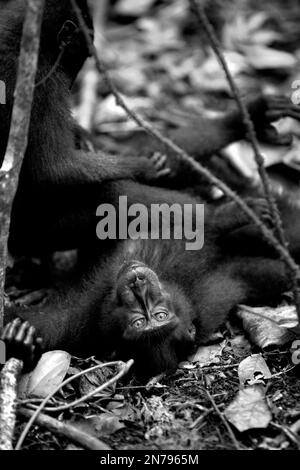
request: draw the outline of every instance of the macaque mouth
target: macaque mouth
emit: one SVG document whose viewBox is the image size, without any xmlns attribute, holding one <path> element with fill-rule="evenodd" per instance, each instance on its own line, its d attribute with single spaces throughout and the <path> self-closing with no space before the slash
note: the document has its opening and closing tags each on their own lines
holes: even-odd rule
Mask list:
<svg viewBox="0 0 300 470">
<path fill-rule="evenodd" d="M 127 261 L 123 263 L 118 273 L 117 278 L 118 279 L 120 279 L 126 272 L 130 273 L 130 272 L 139 268 L 146 268 L 146 265 L 143 263 L 139 261 L 135 260 L 130 260 L 132 261 Z"/>
</svg>

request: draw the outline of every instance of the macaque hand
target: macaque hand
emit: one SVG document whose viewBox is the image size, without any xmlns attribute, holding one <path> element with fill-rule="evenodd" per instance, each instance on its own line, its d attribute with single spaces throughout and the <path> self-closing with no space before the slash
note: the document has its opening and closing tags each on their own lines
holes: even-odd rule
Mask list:
<svg viewBox="0 0 300 470">
<path fill-rule="evenodd" d="M 42 352 L 42 338 L 37 337 L 35 328 L 27 321 L 24 321 L 20 318 L 15 318 L 14 320 L 6 325 L 2 333 L 0 339 L 6 344 L 6 360 L 7 360 L 13 357 L 23 361 L 24 365 L 24 372 L 27 372 L 31 370 L 35 367 L 41 356 Z"/>
</svg>

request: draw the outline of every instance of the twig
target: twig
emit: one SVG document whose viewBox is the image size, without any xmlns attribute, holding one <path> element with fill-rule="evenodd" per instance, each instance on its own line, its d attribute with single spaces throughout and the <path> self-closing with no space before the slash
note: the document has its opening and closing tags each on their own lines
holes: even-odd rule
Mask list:
<svg viewBox="0 0 300 470">
<path fill-rule="evenodd" d="M 44 414 L 40 414 L 36 419 L 37 424 L 45 428 L 54 434 L 65 437 L 71 441 L 77 444 L 86 449 L 91 450 L 111 450 L 111 448 L 100 440 L 89 434 L 84 432 L 76 427 L 65 422 L 58 421 L 58 420 Z M 34 412 L 24 408 L 22 408 L 17 411 L 26 418 L 32 418 Z"/>
<path fill-rule="evenodd" d="M 221 45 L 218 40 L 212 26 L 209 21 L 205 12 L 204 4 L 196 0 L 190 0 L 192 8 L 200 24 L 204 29 L 209 39 L 211 46 L 219 61 L 223 69 L 235 99 L 239 107 L 244 124 L 248 132 L 248 139 L 253 148 L 255 160 L 262 183 L 265 196 L 269 206 L 274 224 L 275 229 L 277 233 L 278 239 L 284 248 L 288 251 L 288 244 L 285 235 L 282 222 L 275 199 L 272 193 L 270 181 L 266 171 L 264 158 L 260 151 L 255 129 L 247 108 L 238 88 L 233 78 L 221 49 Z M 292 279 L 294 298 L 300 323 L 300 293 L 298 284 L 299 280 L 290 269 L 291 281 Z"/>
<path fill-rule="evenodd" d="M 23 362 L 12 357 L 4 366 L 0 375 L 0 450 L 12 450 L 12 442 L 14 433 L 16 418 L 17 387 L 17 381 L 23 367 Z"/>
<path fill-rule="evenodd" d="M 106 367 L 115 366 L 119 366 L 121 369 L 117 375 L 94 390 L 86 395 L 75 401 L 70 404 L 58 407 L 48 408 L 47 411 L 63 411 L 70 408 L 82 403 L 101 391 L 114 383 L 127 373 L 132 366 L 134 361 L 130 359 L 126 364 L 120 361 L 116 361 L 108 363 L 99 364 L 77 374 L 67 379 L 58 386 L 46 397 L 36 409 L 25 427 L 16 445 L 15 450 L 20 450 L 21 447 L 27 435 L 35 421 L 40 413 L 45 407 L 48 401 L 63 387 L 79 377 L 88 373 L 92 371 L 100 369 Z"/>
<path fill-rule="evenodd" d="M 91 40 L 88 29 L 82 16 L 81 12 L 76 3 L 76 0 L 70 0 L 78 19 L 80 27 L 84 34 L 90 53 L 94 58 L 97 70 L 104 78 L 109 88 L 116 99 L 117 104 L 123 108 L 131 119 L 135 121 L 140 126 L 149 134 L 177 155 L 190 167 L 192 172 L 200 174 L 211 183 L 220 188 L 227 197 L 236 202 L 239 207 L 247 214 L 249 218 L 261 231 L 266 240 L 272 245 L 288 268 L 293 276 L 293 285 L 295 293 L 295 301 L 297 306 L 300 305 L 300 300 L 298 303 L 298 282 L 300 279 L 300 273 L 299 268 L 291 256 L 287 248 L 280 243 L 269 228 L 265 225 L 250 207 L 233 191 L 221 180 L 213 175 L 210 171 L 198 162 L 197 162 L 181 148 L 168 138 L 163 135 L 151 125 L 129 108 L 112 81 Z M 297 310 L 300 323 L 300 306 Z"/>
<path fill-rule="evenodd" d="M 288 367 L 284 370 L 280 372 L 276 373 L 272 375 L 271 376 L 269 380 L 273 379 L 274 378 L 279 377 L 288 373 L 297 367 L 295 366 L 297 365 L 293 365 L 293 366 Z"/>
<path fill-rule="evenodd" d="M 84 69 L 80 93 L 79 105 L 76 111 L 77 119 L 80 125 L 86 130 L 90 131 L 92 127 L 94 113 L 97 101 L 97 91 L 99 80 L 99 76 L 98 72 L 95 68 L 94 61 L 93 63 L 90 59 L 86 64 Z M 91 5 L 95 35 L 94 40 L 95 47 L 97 51 L 105 51 L 104 36 L 107 8 L 108 4 L 107 0 L 92 0 Z"/>
<path fill-rule="evenodd" d="M 292 429 L 293 425 L 291 427 L 283 426 L 285 425 L 280 425 L 274 422 L 271 422 L 271 425 L 282 432 L 285 436 L 289 438 L 297 447 L 299 451 L 300 447 L 300 441 L 297 435 L 297 432 L 296 432 Z M 279 444 L 284 440 L 282 439 L 280 443 L 279 441 Z"/>
<path fill-rule="evenodd" d="M 205 365 L 200 368 L 200 370 L 206 371 L 207 369 L 214 370 L 224 370 L 236 368 L 239 366 L 239 363 L 235 363 L 237 364 L 221 365 L 216 365 L 212 366 L 208 365 Z"/>
<path fill-rule="evenodd" d="M 79 405 L 101 392 L 104 389 L 112 385 L 118 381 L 122 377 L 127 373 L 133 364 L 133 359 L 127 363 L 118 362 L 99 364 L 90 368 L 80 372 L 67 379 L 62 383 L 60 384 L 59 389 L 63 388 L 67 384 L 77 379 L 81 376 L 88 374 L 90 372 L 100 369 L 104 367 L 110 367 L 114 365 L 117 365 L 121 367 L 121 369 L 118 374 L 108 381 L 84 395 L 78 399 L 70 403 L 62 405 L 50 407 L 43 407 L 44 410 L 50 412 L 61 412 Z M 39 408 L 31 403 L 30 406 L 35 409 Z"/>
<path fill-rule="evenodd" d="M 40 32 L 44 6 L 44 0 L 27 0 L 27 9 L 23 28 L 17 78 L 15 92 L 15 96 L 10 130 L 6 152 L 1 170 L 7 172 L 5 176 L 0 182 L 0 195 L 2 200 L 3 214 L 0 214 L 0 326 L 0 330 L 3 326 L 4 306 L 3 296 L 5 281 L 5 272 L 7 252 L 7 244 L 10 222 L 10 216 L 13 202 L 17 189 L 20 169 L 22 164 L 27 145 L 29 127 L 34 90 L 34 86 L 38 62 L 38 57 L 40 41 Z"/>
<path fill-rule="evenodd" d="M 231 428 L 226 419 L 219 409 L 213 397 L 207 389 L 206 388 L 204 389 L 213 407 L 220 418 L 226 429 L 234 445 L 237 450 L 241 450 L 240 446 Z"/>
<path fill-rule="evenodd" d="M 203 422 L 204 420 L 213 410 L 212 408 L 211 408 L 207 410 L 201 415 L 197 418 L 196 419 L 190 426 L 189 424 L 189 429 L 194 429 L 199 426 L 199 424 Z"/>
<path fill-rule="evenodd" d="M 286 243 L 282 224 L 274 198 L 271 191 L 271 187 L 269 179 L 265 169 L 264 158 L 260 151 L 255 129 L 247 108 L 239 90 L 233 78 L 221 49 L 222 47 L 217 38 L 213 28 L 210 23 L 205 12 L 204 5 L 196 0 L 190 0 L 192 8 L 200 24 L 205 30 L 210 42 L 211 46 L 219 61 L 225 74 L 234 97 L 240 110 L 241 115 L 248 133 L 248 138 L 253 149 L 255 158 L 265 194 L 274 218 L 275 225 L 278 231 L 279 238 L 282 244 Z"/>
</svg>

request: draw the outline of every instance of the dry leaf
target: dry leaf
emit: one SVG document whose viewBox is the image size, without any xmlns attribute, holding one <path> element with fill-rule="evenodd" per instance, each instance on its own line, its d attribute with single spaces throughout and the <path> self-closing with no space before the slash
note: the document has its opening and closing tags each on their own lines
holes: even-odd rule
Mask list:
<svg viewBox="0 0 300 470">
<path fill-rule="evenodd" d="M 79 390 L 81 396 L 88 394 L 92 392 L 101 385 L 105 383 L 112 378 L 114 374 L 111 368 L 107 367 L 103 367 L 103 368 L 90 372 L 80 377 L 79 382 Z M 111 386 L 107 387 L 102 391 L 95 395 L 97 397 L 101 396 L 102 397 L 109 397 L 115 393 L 116 384 L 112 384 Z"/>
<path fill-rule="evenodd" d="M 125 428 L 125 426 L 118 417 L 110 413 L 103 413 L 103 414 L 89 418 L 79 420 L 72 423 L 75 427 L 85 432 L 98 438 L 108 436 L 113 434 L 121 429 Z"/>
<path fill-rule="evenodd" d="M 235 355 L 236 356 L 240 357 L 244 357 L 251 352 L 251 345 L 244 335 L 239 335 L 237 336 L 236 336 L 230 340 L 230 345 Z"/>
<path fill-rule="evenodd" d="M 245 331 L 249 334 L 251 341 L 263 349 L 282 346 L 295 338 L 296 327 L 298 326 L 298 319 L 295 307 L 291 306 L 285 306 L 274 309 L 269 307 L 251 307 L 240 305 L 237 314 L 242 320 Z"/>
<path fill-rule="evenodd" d="M 226 341 L 223 341 L 223 342 L 219 344 L 215 344 L 207 346 L 201 346 L 194 355 L 189 358 L 189 361 L 193 363 L 197 363 L 201 366 L 199 367 L 207 366 L 212 364 L 216 364 L 220 363 L 220 358 L 222 354 L 223 350 L 226 345 Z"/>
<path fill-rule="evenodd" d="M 155 2 L 155 0 L 138 0 L 140 1 L 132 0 L 119 0 L 119 1 L 115 7 L 115 10 L 117 14 L 127 16 L 131 16 L 138 17 L 143 15 L 147 13 L 150 8 Z"/>
<path fill-rule="evenodd" d="M 279 50 L 274 49 L 259 45 L 253 45 L 249 46 L 243 46 L 242 49 L 246 57 L 249 64 L 253 67 L 258 70 L 275 69 L 273 70 L 284 69 L 291 69 L 296 66 L 297 62 L 295 58 L 292 54 Z"/>
<path fill-rule="evenodd" d="M 272 419 L 272 416 L 265 399 L 264 390 L 259 386 L 251 386 L 251 387 L 240 390 L 234 400 L 225 411 L 225 415 L 229 422 L 235 426 L 241 433 L 250 429 L 261 428 L 266 428 Z"/>
<path fill-rule="evenodd" d="M 271 377 L 271 372 L 264 359 L 261 354 L 255 354 L 250 356 L 245 359 L 239 364 L 238 371 L 239 380 L 241 385 L 245 386 L 246 384 L 251 385 L 263 382 Z"/>
<path fill-rule="evenodd" d="M 64 351 L 51 351 L 42 355 L 42 356 L 35 369 L 31 373 L 23 375 L 20 381 L 18 391 L 20 397 L 23 398 L 33 397 L 32 396 L 44 398 L 51 393 L 62 383 L 70 365 L 71 355 Z"/>
</svg>

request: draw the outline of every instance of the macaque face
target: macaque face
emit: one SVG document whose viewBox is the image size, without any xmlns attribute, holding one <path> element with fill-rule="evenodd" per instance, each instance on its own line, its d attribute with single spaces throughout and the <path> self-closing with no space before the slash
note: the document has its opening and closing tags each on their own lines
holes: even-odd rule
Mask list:
<svg viewBox="0 0 300 470">
<path fill-rule="evenodd" d="M 124 264 L 120 270 L 118 277 L 117 294 L 118 301 L 127 311 L 127 325 L 125 335 L 136 334 L 161 328 L 166 325 L 174 325 L 174 328 L 178 323 L 178 319 L 175 314 L 170 295 L 164 288 L 155 272 L 141 262 L 135 261 Z"/>
<path fill-rule="evenodd" d="M 174 294 L 167 289 L 159 279 L 156 273 L 143 263 L 135 261 L 123 264 L 118 274 L 116 292 L 118 306 L 115 312 L 119 317 L 122 324 L 122 340 L 120 344 L 121 355 L 132 357 L 135 361 L 137 376 L 150 377 L 162 372 L 176 369 L 179 362 L 184 359 L 193 351 L 195 344 L 195 328 L 189 315 L 178 315 L 179 302 L 181 308 L 187 305 L 186 299 L 181 299 L 180 294 L 176 291 L 176 306 L 173 301 Z"/>
</svg>

